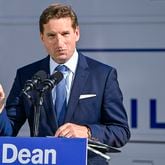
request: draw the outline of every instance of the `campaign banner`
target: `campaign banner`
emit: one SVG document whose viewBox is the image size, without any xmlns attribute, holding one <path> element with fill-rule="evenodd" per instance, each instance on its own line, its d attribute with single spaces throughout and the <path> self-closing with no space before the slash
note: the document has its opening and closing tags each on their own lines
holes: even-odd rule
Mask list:
<svg viewBox="0 0 165 165">
<path fill-rule="evenodd" d="M 86 165 L 87 163 L 87 140 L 83 138 L 52 138 L 36 137 L 30 138 L 32 137 L 1 137 L 0 140 L 0 164 L 8 164 L 17 165 L 21 164 L 30 165 L 38 164 L 47 165 L 67 165 L 71 164 Z"/>
</svg>

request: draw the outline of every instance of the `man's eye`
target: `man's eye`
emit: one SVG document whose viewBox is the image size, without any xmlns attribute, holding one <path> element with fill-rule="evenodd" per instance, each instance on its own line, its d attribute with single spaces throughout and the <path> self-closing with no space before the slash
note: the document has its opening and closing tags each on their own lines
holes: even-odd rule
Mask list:
<svg viewBox="0 0 165 165">
<path fill-rule="evenodd" d="M 48 34 L 48 36 L 47 34 L 48 38 L 55 38 L 55 35 L 53 34 Z"/>
<path fill-rule="evenodd" d="M 66 32 L 61 35 L 65 36 L 68 36 L 69 34 L 69 32 Z"/>
</svg>

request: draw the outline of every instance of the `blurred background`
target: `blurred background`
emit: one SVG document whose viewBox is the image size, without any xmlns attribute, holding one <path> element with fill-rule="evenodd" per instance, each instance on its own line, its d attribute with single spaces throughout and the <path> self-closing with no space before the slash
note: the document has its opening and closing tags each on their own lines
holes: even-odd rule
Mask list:
<svg viewBox="0 0 165 165">
<path fill-rule="evenodd" d="M 73 0 L 64 0 L 58 1 L 48 0 L 0 0 L 0 82 L 3 86 L 7 95 L 8 95 L 16 73 L 16 69 L 46 56 L 46 52 L 43 47 L 39 37 L 39 30 L 38 23 L 39 17 L 44 8 L 54 2 L 62 2 L 71 5 L 78 15 L 81 33 L 81 37 L 77 48 L 86 55 L 103 62 L 116 68 L 118 72 L 118 78 L 120 86 L 124 96 L 124 103 L 127 111 L 129 123 L 131 129 L 132 135 L 130 142 L 121 149 L 121 153 L 110 154 L 111 158 L 110 165 L 117 165 L 121 164 L 128 165 L 163 165 L 165 160 L 165 85 L 165 77 L 164 73 L 165 67 L 165 0 L 85 0 L 81 1 Z M 18 136 L 29 136 L 29 129 L 26 123 Z"/>
</svg>

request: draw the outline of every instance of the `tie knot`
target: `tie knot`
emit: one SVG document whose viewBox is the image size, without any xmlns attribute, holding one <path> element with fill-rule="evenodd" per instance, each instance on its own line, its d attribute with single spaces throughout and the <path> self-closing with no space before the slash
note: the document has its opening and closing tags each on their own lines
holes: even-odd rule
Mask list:
<svg viewBox="0 0 165 165">
<path fill-rule="evenodd" d="M 69 68 L 67 66 L 63 65 L 58 65 L 55 69 L 55 71 L 61 72 L 63 74 L 64 78 L 65 80 L 68 75 L 69 73 Z"/>
<path fill-rule="evenodd" d="M 64 73 L 68 71 L 68 67 L 64 65 L 58 65 L 55 70 L 60 72 Z"/>
</svg>

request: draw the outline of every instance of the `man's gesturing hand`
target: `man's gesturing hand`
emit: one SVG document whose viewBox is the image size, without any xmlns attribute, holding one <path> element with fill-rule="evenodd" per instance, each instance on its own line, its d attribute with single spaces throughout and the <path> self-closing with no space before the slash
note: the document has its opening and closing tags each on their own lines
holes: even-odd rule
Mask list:
<svg viewBox="0 0 165 165">
<path fill-rule="evenodd" d="M 4 107 L 5 98 L 5 94 L 1 84 L 0 85 L 0 113 L 1 113 Z"/>
</svg>

